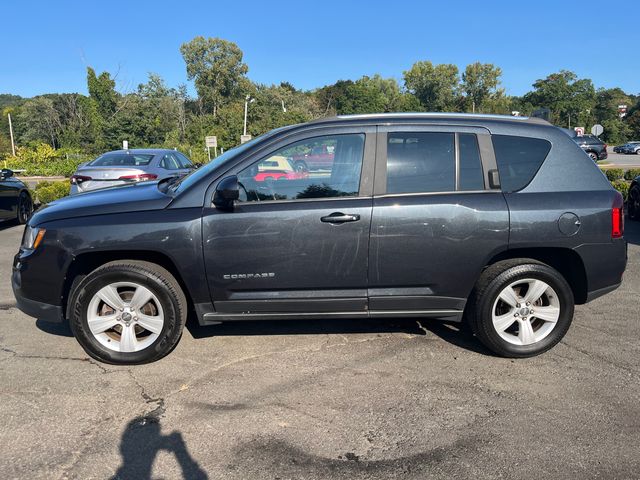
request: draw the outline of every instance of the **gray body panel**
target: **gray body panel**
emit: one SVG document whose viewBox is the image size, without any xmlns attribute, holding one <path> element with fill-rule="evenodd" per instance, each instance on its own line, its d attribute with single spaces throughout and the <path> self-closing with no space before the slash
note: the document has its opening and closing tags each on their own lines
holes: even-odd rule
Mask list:
<svg viewBox="0 0 640 480">
<path fill-rule="evenodd" d="M 28 299 L 64 308 L 62 287 L 66 270 L 78 256 L 99 252 L 156 252 L 170 259 L 202 323 L 267 318 L 300 318 L 378 316 L 419 316 L 460 317 L 469 294 L 483 269 L 501 255 L 547 249 L 578 256 L 586 274 L 585 298 L 589 300 L 619 285 L 626 262 L 626 242 L 611 239 L 611 207 L 616 193 L 598 168 L 565 133 L 541 120 L 489 116 L 399 114 L 358 116 L 329 119 L 279 129 L 240 148 L 235 155 L 196 172 L 189 188 L 174 194 L 158 188 L 155 182 L 85 194 L 53 204 L 34 216 L 30 224 L 47 228 L 43 248 L 30 255 L 21 251 L 16 257 L 13 289 Z M 356 132 L 366 135 L 359 197 L 329 198 L 237 204 L 232 211 L 216 209 L 211 202 L 219 181 L 284 146 L 312 136 Z M 485 190 L 473 192 L 447 192 L 388 195 L 385 190 L 386 136 L 389 131 L 473 132 L 478 135 L 485 178 Z M 504 192 L 492 187 L 487 175 L 497 166 L 490 137 L 496 134 L 546 139 L 553 146 L 531 182 L 518 192 Z M 335 225 L 320 222 L 320 218 L 335 212 L 360 215 L 357 222 Z M 581 224 L 568 234 L 560 229 L 572 214 Z M 25 292 L 25 279 L 42 279 L 33 287 Z"/>
</svg>

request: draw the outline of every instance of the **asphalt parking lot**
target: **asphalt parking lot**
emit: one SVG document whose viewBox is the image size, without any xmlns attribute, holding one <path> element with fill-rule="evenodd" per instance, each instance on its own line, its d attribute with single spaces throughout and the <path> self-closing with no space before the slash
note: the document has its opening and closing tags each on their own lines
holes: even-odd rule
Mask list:
<svg viewBox="0 0 640 480">
<path fill-rule="evenodd" d="M 629 263 L 623 286 L 612 294 L 577 309 L 574 323 L 564 341 L 551 351 L 537 358 L 515 361 L 492 356 L 467 333 L 439 322 L 391 321 L 352 321 L 243 323 L 207 327 L 189 326 L 175 352 L 155 364 L 128 368 L 103 365 L 88 359 L 66 327 L 38 322 L 15 309 L 9 282 L 10 268 L 22 231 L 19 227 L 0 227 L 0 450 L 0 470 L 2 479 L 106 479 L 187 478 L 191 479 L 532 478 L 640 478 L 640 336 L 638 302 L 640 291 L 640 224 L 628 222 Z"/>
<path fill-rule="evenodd" d="M 613 147 L 607 148 L 608 156 L 605 161 L 612 166 L 614 166 L 626 169 L 633 168 L 640 168 L 640 155 L 626 154 L 618 154 L 613 152 Z"/>
</svg>

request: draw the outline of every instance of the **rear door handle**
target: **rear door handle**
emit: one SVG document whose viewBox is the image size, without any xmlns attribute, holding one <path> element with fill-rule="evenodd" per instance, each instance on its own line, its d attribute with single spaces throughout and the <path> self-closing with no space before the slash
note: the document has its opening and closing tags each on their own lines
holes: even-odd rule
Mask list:
<svg viewBox="0 0 640 480">
<path fill-rule="evenodd" d="M 335 212 L 327 216 L 321 217 L 321 221 L 327 223 L 332 223 L 336 224 L 339 223 L 354 222 L 360 220 L 360 214 L 345 214 L 341 212 Z"/>
</svg>

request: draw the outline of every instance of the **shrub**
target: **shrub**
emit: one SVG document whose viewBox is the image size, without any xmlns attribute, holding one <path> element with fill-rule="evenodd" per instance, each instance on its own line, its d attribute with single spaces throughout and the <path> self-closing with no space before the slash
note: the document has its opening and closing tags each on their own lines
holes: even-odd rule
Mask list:
<svg viewBox="0 0 640 480">
<path fill-rule="evenodd" d="M 625 201 L 627 200 L 629 191 L 629 183 L 628 183 L 624 180 L 616 180 L 612 182 L 612 184 L 615 189 L 621 193 Z"/>
<path fill-rule="evenodd" d="M 68 177 L 72 175 L 80 164 L 88 161 L 90 157 L 78 153 L 72 150 L 66 149 L 60 149 L 56 150 L 46 144 L 40 144 L 33 148 L 27 147 L 19 147 L 15 157 L 11 156 L 6 156 L 2 166 L 14 170 L 24 170 L 24 174 L 28 176 L 64 176 Z"/>
<path fill-rule="evenodd" d="M 46 204 L 70 194 L 70 185 L 68 181 L 58 181 L 54 182 L 44 181 L 37 184 L 35 188 L 35 197 L 37 202 L 44 204 Z"/>
<path fill-rule="evenodd" d="M 608 169 L 605 169 L 604 172 L 609 181 L 614 182 L 614 181 L 623 179 L 624 175 L 624 170 L 617 168 L 612 168 Z"/>
<path fill-rule="evenodd" d="M 624 175 L 624 179 L 631 181 L 632 180 L 639 176 L 640 176 L 640 168 L 633 168 L 628 170 L 627 170 Z"/>
</svg>

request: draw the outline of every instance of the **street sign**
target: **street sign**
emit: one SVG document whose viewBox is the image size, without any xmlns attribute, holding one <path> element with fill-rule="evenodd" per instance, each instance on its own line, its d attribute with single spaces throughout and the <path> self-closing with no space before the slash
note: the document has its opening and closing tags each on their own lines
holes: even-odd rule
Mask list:
<svg viewBox="0 0 640 480">
<path fill-rule="evenodd" d="M 603 132 L 604 130 L 603 126 L 599 124 L 596 124 L 592 127 L 591 132 L 592 134 L 596 136 L 600 136 Z"/>
<path fill-rule="evenodd" d="M 205 140 L 206 147 L 211 148 L 217 148 L 217 136 L 207 136 L 206 135 Z"/>
<path fill-rule="evenodd" d="M 128 150 L 128 142 L 127 140 L 123 140 L 122 144 L 123 146 L 123 150 Z"/>
<path fill-rule="evenodd" d="M 577 136 L 583 136 L 585 131 L 584 127 L 574 127 L 574 131 L 575 131 Z"/>
<path fill-rule="evenodd" d="M 252 138 L 252 136 L 250 135 L 241 135 L 240 139 L 241 143 L 242 144 L 243 144 L 251 140 Z"/>
</svg>

